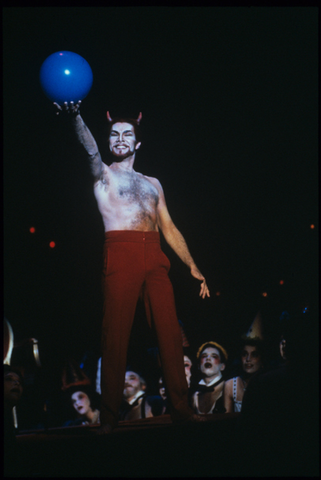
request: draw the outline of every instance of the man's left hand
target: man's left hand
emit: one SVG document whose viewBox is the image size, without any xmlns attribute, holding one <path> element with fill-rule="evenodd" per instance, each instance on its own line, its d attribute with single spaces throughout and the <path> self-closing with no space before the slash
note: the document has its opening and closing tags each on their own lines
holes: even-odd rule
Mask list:
<svg viewBox="0 0 321 480">
<path fill-rule="evenodd" d="M 69 102 L 64 102 L 64 104 L 62 106 L 55 102 L 53 102 L 57 110 L 55 115 L 59 115 L 60 112 L 66 112 L 75 116 L 81 113 L 79 111 L 81 103 L 81 100 L 80 100 L 76 103 L 75 103 L 72 101 L 68 103 Z"/>
<path fill-rule="evenodd" d="M 205 278 L 201 273 L 196 266 L 192 266 L 191 269 L 191 273 L 193 277 L 201 281 L 202 282 L 201 285 L 200 294 L 199 294 L 203 299 L 207 296 L 208 297 L 210 297 L 210 293 L 207 285 L 206 282 Z"/>
</svg>

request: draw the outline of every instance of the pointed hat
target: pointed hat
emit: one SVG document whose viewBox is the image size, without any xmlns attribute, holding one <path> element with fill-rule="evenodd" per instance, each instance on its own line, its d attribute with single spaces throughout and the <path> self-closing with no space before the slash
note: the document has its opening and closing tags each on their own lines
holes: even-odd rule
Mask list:
<svg viewBox="0 0 321 480">
<path fill-rule="evenodd" d="M 261 340 L 264 338 L 262 332 L 263 331 L 262 324 L 262 317 L 260 312 L 258 312 L 247 333 L 243 335 L 242 334 L 242 339 Z"/>
</svg>

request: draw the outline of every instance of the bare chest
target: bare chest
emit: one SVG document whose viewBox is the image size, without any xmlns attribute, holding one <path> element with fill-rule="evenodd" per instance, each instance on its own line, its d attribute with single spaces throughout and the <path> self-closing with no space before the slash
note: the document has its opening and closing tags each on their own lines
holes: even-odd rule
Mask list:
<svg viewBox="0 0 321 480">
<path fill-rule="evenodd" d="M 143 175 L 136 172 L 112 172 L 110 171 L 106 177 L 102 180 L 101 185 L 104 191 L 110 198 L 114 202 L 121 204 L 131 204 L 140 206 L 141 208 L 154 209 L 157 207 L 159 196 L 156 187 L 145 177 Z"/>
<path fill-rule="evenodd" d="M 133 203 L 142 204 L 146 206 L 149 204 L 156 207 L 158 202 L 158 193 L 156 188 L 145 178 L 141 174 L 136 174 L 133 176 L 121 176 L 115 178 L 114 191 L 115 195 L 121 200 L 124 200 Z"/>
</svg>

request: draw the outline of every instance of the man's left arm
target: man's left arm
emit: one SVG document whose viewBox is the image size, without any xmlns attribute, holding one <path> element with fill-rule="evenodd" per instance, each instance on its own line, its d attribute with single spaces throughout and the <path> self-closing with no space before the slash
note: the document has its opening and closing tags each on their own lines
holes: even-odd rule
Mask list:
<svg viewBox="0 0 321 480">
<path fill-rule="evenodd" d="M 159 194 L 159 200 L 157 208 L 157 216 L 158 224 L 167 242 L 179 257 L 190 269 L 192 276 L 201 281 L 200 297 L 205 298 L 206 296 L 210 297 L 209 290 L 205 278 L 199 270 L 194 261 L 190 253 L 184 237 L 174 224 L 169 214 L 166 204 L 164 193 L 161 185 L 159 181 L 153 178 L 153 184 L 157 187 Z"/>
</svg>

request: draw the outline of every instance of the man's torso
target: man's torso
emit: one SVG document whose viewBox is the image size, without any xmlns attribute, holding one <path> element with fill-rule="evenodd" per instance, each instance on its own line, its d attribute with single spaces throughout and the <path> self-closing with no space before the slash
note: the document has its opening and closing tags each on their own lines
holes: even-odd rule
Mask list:
<svg viewBox="0 0 321 480">
<path fill-rule="evenodd" d="M 157 220 L 157 207 L 159 199 L 159 193 L 152 179 L 134 171 L 124 171 L 120 169 L 113 169 L 105 165 L 103 175 L 99 181 L 94 185 L 94 191 L 100 213 L 102 215 L 105 231 L 122 230 L 158 231 Z"/>
</svg>

